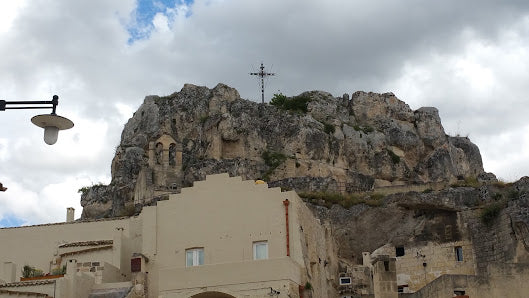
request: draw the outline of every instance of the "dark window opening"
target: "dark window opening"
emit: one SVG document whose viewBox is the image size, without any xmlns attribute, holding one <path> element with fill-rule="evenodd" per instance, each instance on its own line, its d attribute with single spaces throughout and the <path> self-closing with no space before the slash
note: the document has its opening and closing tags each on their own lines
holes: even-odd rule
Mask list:
<svg viewBox="0 0 529 298">
<path fill-rule="evenodd" d="M 131 272 L 141 272 L 141 258 L 132 258 L 131 261 Z"/>
<path fill-rule="evenodd" d="M 340 277 L 339 282 L 340 285 L 351 285 L 352 281 L 351 282 L 351 277 Z"/>
<path fill-rule="evenodd" d="M 463 290 L 454 290 L 454 295 L 458 296 L 465 295 L 465 291 Z"/>
<path fill-rule="evenodd" d="M 456 261 L 461 262 L 463 261 L 463 254 L 462 247 L 458 246 L 459 247 L 455 247 L 455 253 Z"/>
<path fill-rule="evenodd" d="M 174 166 L 176 165 L 176 144 L 172 143 L 171 143 L 169 147 L 169 165 Z"/>
<path fill-rule="evenodd" d="M 403 246 L 397 246 L 396 249 L 396 257 L 403 256 L 405 255 L 405 250 Z"/>
<path fill-rule="evenodd" d="M 389 261 L 384 261 L 384 265 L 385 271 L 389 271 Z"/>
</svg>

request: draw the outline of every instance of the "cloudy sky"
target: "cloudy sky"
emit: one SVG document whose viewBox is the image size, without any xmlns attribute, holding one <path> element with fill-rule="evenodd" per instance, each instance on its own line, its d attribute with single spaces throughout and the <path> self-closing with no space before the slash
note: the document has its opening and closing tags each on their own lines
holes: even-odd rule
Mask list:
<svg viewBox="0 0 529 298">
<path fill-rule="evenodd" d="M 0 2 L 0 100 L 50 100 L 55 93 L 61 97 L 57 112 L 76 123 L 73 129 L 60 132 L 58 143 L 50 147 L 44 143 L 42 130 L 31 124 L 30 119 L 38 110 L 10 110 L 0 113 L 0 180 L 9 190 L 0 194 L 0 227 L 64 221 L 67 207 L 76 207 L 77 218 L 81 212 L 79 187 L 110 181 L 110 164 L 124 124 L 148 94 L 167 95 L 180 90 L 185 82 L 212 87 L 221 82 L 236 88 L 243 98 L 260 101 L 258 81 L 247 73 L 257 70 L 261 62 L 278 75 L 267 81 L 267 98 L 279 91 L 287 95 L 295 95 L 308 90 L 325 90 L 336 96 L 357 91 L 392 92 L 415 109 L 425 106 L 438 107 L 447 134 L 467 136 L 480 147 L 486 170 L 509 182 L 529 174 L 529 104 L 529 1 L 457 0 L 432 1 L 414 0 L 153 0 L 88 1 L 52 0 L 11 0 Z"/>
</svg>

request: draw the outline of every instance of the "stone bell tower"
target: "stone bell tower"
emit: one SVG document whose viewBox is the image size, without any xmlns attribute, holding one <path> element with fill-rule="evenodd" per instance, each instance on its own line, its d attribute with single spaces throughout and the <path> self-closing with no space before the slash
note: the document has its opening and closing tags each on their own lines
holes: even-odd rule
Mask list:
<svg viewBox="0 0 529 298">
<path fill-rule="evenodd" d="M 135 204 L 142 204 L 147 203 L 151 200 L 162 195 L 175 192 L 181 187 L 183 174 L 182 173 L 182 146 L 173 139 L 170 135 L 164 134 L 155 141 L 149 142 L 148 155 L 148 168 L 141 169 L 135 188 Z"/>
</svg>

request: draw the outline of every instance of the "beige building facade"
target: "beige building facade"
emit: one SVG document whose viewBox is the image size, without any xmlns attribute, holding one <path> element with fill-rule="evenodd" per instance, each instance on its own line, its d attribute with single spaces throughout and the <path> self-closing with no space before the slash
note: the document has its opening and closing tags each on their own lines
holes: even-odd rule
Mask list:
<svg viewBox="0 0 529 298">
<path fill-rule="evenodd" d="M 363 265 L 345 265 L 339 258 L 329 223 L 320 223 L 294 191 L 283 192 L 278 188 L 270 188 L 262 181 L 244 181 L 239 177 L 229 177 L 226 173 L 211 176 L 152 206 L 144 207 L 138 216 L 88 221 L 74 221 L 73 209 L 67 208 L 67 222 L 21 227 L 0 229 L 0 297 L 120 297 L 139 298 L 143 297 L 176 298 L 287 297 L 291 298 L 312 297 L 371 297 L 380 298 L 413 297 L 480 297 L 501 297 L 502 293 L 507 293 L 509 297 L 523 297 L 527 293 L 529 269 L 526 264 L 491 264 L 487 276 L 476 275 L 476 259 L 471 242 L 467 240 L 439 243 L 426 242 L 401 247 L 388 244 L 372 252 L 363 253 Z M 24 265 L 42 271 L 46 276 L 23 278 Z"/>
<path fill-rule="evenodd" d="M 328 245 L 325 239 L 325 228 L 311 213 L 295 192 L 283 192 L 278 188 L 270 188 L 266 185 L 223 174 L 208 176 L 205 181 L 200 181 L 154 206 L 144 207 L 139 216 L 86 222 L 72 221 L 64 223 L 0 229 L 0 297 L 11 297 L 15 295 L 47 295 L 51 297 L 99 297 L 97 293 L 113 293 L 119 297 L 306 297 L 329 297 L 334 295 L 332 288 L 327 288 L 328 275 L 324 272 L 331 267 L 316 260 L 327 260 Z M 62 276 L 50 276 L 21 281 L 22 269 L 26 264 L 50 274 L 66 265 L 66 274 Z M 69 219 L 73 210 L 68 210 Z M 310 290 L 304 289 L 307 284 Z"/>
</svg>

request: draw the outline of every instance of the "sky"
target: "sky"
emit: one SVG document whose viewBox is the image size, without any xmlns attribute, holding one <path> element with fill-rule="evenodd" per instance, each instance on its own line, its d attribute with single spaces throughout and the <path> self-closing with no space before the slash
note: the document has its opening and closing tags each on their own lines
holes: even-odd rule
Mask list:
<svg viewBox="0 0 529 298">
<path fill-rule="evenodd" d="M 147 95 L 168 95 L 181 89 L 185 83 L 213 87 L 219 83 L 224 83 L 238 90 L 243 98 L 260 102 L 260 91 L 258 79 L 248 73 L 257 71 L 261 62 L 276 75 L 267 80 L 265 99 L 279 92 L 291 96 L 310 90 L 325 90 L 336 96 L 357 91 L 392 92 L 414 109 L 429 105 L 438 108 L 446 134 L 466 136 L 480 148 L 485 169 L 505 181 L 513 181 L 529 174 L 529 103 L 529 1 L 457 0 L 434 1 L 412 0 L 188 0 L 159 1 L 141 0 L 83 0 L 11 0 L 0 2 L 0 99 L 9 101 L 50 100 L 55 93 L 59 96 L 58 114 L 71 119 L 75 124 L 74 128 L 60 132 L 57 144 L 50 146 L 43 143 L 43 130 L 29 122 L 35 114 L 47 114 L 50 110 L 0 110 L 0 181 L 9 190 L 0 193 L 0 227 L 4 227 L 65 221 L 67 207 L 75 207 L 77 219 L 81 213 L 79 187 L 110 182 L 110 165 L 124 125 Z"/>
</svg>

